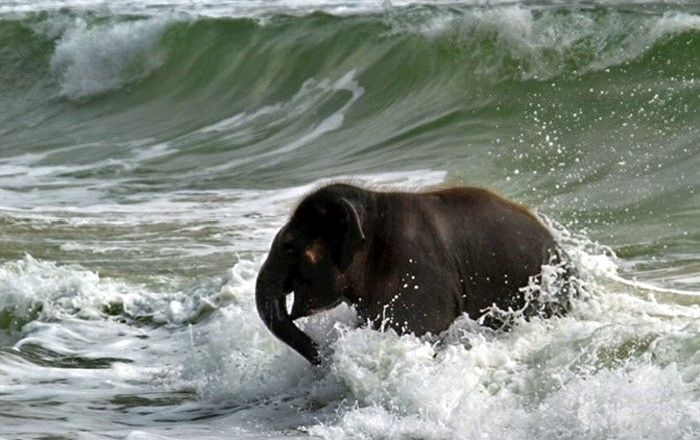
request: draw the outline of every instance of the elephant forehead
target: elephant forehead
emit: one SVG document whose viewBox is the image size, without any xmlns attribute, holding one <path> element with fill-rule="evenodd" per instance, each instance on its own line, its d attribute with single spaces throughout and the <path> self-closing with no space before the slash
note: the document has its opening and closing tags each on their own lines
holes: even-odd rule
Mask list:
<svg viewBox="0 0 700 440">
<path fill-rule="evenodd" d="M 280 237 L 281 242 L 284 244 L 290 243 L 294 240 L 294 236 L 291 231 L 287 228 L 285 227 L 282 231 Z"/>
</svg>

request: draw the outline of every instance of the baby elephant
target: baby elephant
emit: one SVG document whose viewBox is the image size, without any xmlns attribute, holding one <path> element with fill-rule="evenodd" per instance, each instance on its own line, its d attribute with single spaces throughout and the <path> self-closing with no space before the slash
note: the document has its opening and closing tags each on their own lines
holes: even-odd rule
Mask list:
<svg viewBox="0 0 700 440">
<path fill-rule="evenodd" d="M 558 261 L 560 251 L 548 230 L 527 210 L 487 190 L 470 187 L 459 187 L 414 193 L 402 192 L 376 192 L 345 184 L 333 184 L 315 191 L 300 202 L 289 221 L 277 234 L 257 279 L 256 302 L 259 314 L 271 332 L 314 364 L 319 364 L 321 360 L 316 344 L 294 324 L 294 320 L 335 306 L 342 301 L 354 305 L 362 319 L 378 322 L 388 318 L 388 324 L 399 333 L 412 332 L 418 335 L 443 332 L 462 312 L 479 319 L 493 304 L 503 310 L 524 308 L 528 298 L 518 289 L 527 286 L 530 278 L 540 274 L 542 265 Z M 286 309 L 286 295 L 293 292 L 294 298 L 291 314 Z"/>
</svg>

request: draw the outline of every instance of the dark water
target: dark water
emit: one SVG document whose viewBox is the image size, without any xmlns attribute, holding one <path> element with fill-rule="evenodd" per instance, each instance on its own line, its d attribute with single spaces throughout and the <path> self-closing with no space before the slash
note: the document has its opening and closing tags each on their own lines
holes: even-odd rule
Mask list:
<svg viewBox="0 0 700 440">
<path fill-rule="evenodd" d="M 511 2 L 481 5 L 477 2 L 395 4 L 319 2 L 175 2 L 11 2 L 0 5 L 0 435 L 9 438 L 201 438 L 315 435 L 327 438 L 615 438 L 695 438 L 700 433 L 700 299 L 700 178 L 700 9 L 695 2 Z M 417 338 L 334 327 L 335 321 L 352 322 L 352 311 L 342 308 L 308 321 L 305 328 L 334 351 L 327 372 L 315 372 L 267 333 L 253 308 L 254 279 L 272 237 L 296 199 L 319 183 L 339 179 L 387 187 L 416 188 L 443 183 L 486 186 L 525 203 L 556 224 L 559 236 L 577 260 L 592 293 L 565 319 L 527 323 L 506 335 L 492 335 L 466 319 L 454 325 L 444 349 Z"/>
</svg>

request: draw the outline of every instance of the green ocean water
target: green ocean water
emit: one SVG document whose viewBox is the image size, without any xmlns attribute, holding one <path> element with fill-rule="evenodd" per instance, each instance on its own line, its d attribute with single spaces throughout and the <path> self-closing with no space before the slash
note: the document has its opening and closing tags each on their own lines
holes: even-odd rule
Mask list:
<svg viewBox="0 0 700 440">
<path fill-rule="evenodd" d="M 700 8 L 693 2 L 522 2 L 386 3 L 290 2 L 273 5 L 250 2 L 75 3 L 22 1 L 0 5 L 0 427 L 0 438 L 38 438 L 48 434 L 78 439 L 78 429 L 107 438 L 194 438 L 316 435 L 327 438 L 442 438 L 478 438 L 462 425 L 469 408 L 496 421 L 478 432 L 514 438 L 638 438 L 654 434 L 676 439 L 698 436 L 698 327 L 700 295 Z M 456 341 L 457 358 L 421 358 L 429 343 L 353 329 L 335 338 L 331 374 L 316 380 L 301 359 L 279 378 L 274 365 L 293 355 L 263 331 L 251 301 L 257 267 L 295 200 L 316 185 L 337 179 L 379 187 L 420 188 L 443 183 L 485 186 L 526 204 L 554 223 L 569 245 L 579 250 L 595 298 L 559 324 L 534 323 L 502 341 L 461 326 L 471 343 Z M 481 396 L 450 394 L 452 378 L 467 370 L 481 372 L 460 385 L 484 388 Z M 347 311 L 306 324 L 321 339 Z M 393 373 L 363 363 L 362 349 L 389 358 Z M 434 394 L 401 387 L 434 376 Z M 38 417 L 56 421 L 51 429 L 32 428 L 27 421 Z M 48 394 L 40 379 L 47 374 L 58 388 Z M 215 433 L 197 422 L 200 416 L 214 421 Z M 634 383 L 641 392 L 625 395 L 624 383 Z M 164 426 L 184 420 L 180 435 Z M 632 404 L 643 395 L 653 396 L 640 407 Z M 582 395 L 598 407 L 582 408 Z M 619 402 L 604 392 L 608 389 L 625 398 Z M 659 412 L 669 423 L 651 422 Z M 285 402 L 305 409 L 297 415 Z M 558 379 L 534 379 L 539 372 Z"/>
</svg>

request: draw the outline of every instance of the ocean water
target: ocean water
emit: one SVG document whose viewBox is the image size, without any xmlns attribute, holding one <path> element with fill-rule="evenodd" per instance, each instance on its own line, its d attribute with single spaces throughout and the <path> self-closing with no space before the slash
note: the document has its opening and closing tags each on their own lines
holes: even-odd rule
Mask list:
<svg viewBox="0 0 700 440">
<path fill-rule="evenodd" d="M 142 1 L 0 0 L 0 438 L 5 439 L 451 439 L 700 439 L 700 4 L 692 0 L 491 1 L 177 0 Z M 506 333 L 483 329 L 465 315 L 437 340 L 357 328 L 355 312 L 346 305 L 301 321 L 304 329 L 322 345 L 329 361 L 316 369 L 266 331 L 254 307 L 254 282 L 273 236 L 298 198 L 323 183 L 341 180 L 385 188 L 415 189 L 442 184 L 483 185 L 530 206 L 548 223 L 574 261 L 586 290 L 565 318 L 522 322 Z"/>
</svg>

